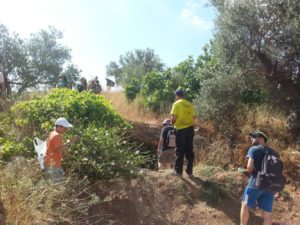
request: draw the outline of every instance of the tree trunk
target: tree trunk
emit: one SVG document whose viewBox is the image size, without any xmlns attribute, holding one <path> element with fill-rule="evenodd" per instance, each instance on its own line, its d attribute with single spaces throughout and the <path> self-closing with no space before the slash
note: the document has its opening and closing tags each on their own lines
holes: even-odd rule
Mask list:
<svg viewBox="0 0 300 225">
<path fill-rule="evenodd" d="M 273 63 L 267 55 L 263 53 L 259 52 L 254 52 L 257 56 L 262 64 L 264 69 L 264 76 L 268 81 L 271 87 L 274 98 L 276 102 L 287 114 L 287 118 L 288 128 L 294 138 L 300 137 L 300 86 L 298 82 L 291 79 L 291 75 L 287 75 L 282 71 L 278 67 L 278 62 Z"/>
</svg>

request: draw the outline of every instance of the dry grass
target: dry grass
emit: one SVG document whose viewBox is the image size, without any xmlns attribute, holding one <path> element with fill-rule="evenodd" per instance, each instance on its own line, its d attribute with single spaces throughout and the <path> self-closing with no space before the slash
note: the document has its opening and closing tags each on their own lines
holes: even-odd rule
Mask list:
<svg viewBox="0 0 300 225">
<path fill-rule="evenodd" d="M 167 114 L 159 115 L 155 115 L 154 113 L 147 111 L 141 107 L 140 107 L 136 101 L 131 102 L 133 103 L 128 103 L 124 94 L 121 90 L 116 92 L 104 92 L 102 93 L 111 103 L 113 107 L 121 116 L 127 120 L 134 122 L 140 122 L 149 124 L 153 125 L 157 125 L 163 121 L 163 119 L 167 118 L 170 116 Z"/>
<path fill-rule="evenodd" d="M 6 210 L 8 225 L 20 225 L 67 224 L 87 224 L 88 217 L 88 210 L 91 205 L 98 202 L 98 198 L 94 195 L 90 193 L 90 183 L 85 179 L 80 180 L 73 177 L 66 178 L 64 182 L 59 184 L 54 184 L 47 180 L 43 179 L 42 173 L 38 170 L 38 166 L 36 162 L 27 160 L 23 158 L 17 158 L 4 167 L 0 172 L 0 182 L 1 180 L 0 190 L 2 202 Z M 96 217 L 92 219 L 96 221 Z"/>
</svg>

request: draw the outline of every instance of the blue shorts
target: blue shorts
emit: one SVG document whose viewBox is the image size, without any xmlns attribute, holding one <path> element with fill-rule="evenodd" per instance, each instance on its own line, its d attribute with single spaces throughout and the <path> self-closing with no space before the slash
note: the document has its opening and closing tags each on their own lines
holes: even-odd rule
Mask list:
<svg viewBox="0 0 300 225">
<path fill-rule="evenodd" d="M 251 208 L 255 208 L 255 204 L 257 203 L 258 207 L 267 212 L 272 212 L 272 208 L 274 199 L 274 192 L 266 191 L 258 189 L 255 189 L 247 187 L 246 188 L 243 195 L 242 203 L 249 206 Z"/>
</svg>

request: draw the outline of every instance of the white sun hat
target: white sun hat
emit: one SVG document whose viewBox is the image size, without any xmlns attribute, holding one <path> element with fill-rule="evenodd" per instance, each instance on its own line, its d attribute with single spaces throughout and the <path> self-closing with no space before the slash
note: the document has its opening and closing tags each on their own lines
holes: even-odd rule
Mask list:
<svg viewBox="0 0 300 225">
<path fill-rule="evenodd" d="M 70 128 L 74 126 L 68 122 L 66 118 L 58 118 L 55 123 L 55 125 L 57 125 L 62 126 L 66 128 Z"/>
</svg>

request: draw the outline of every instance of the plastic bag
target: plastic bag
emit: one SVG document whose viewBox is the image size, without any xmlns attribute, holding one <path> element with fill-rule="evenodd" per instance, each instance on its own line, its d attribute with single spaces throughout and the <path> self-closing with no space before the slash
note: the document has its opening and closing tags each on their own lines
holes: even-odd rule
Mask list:
<svg viewBox="0 0 300 225">
<path fill-rule="evenodd" d="M 39 157 L 37 157 L 40 164 L 41 169 L 43 170 L 44 168 L 44 159 L 46 155 L 47 145 L 46 146 L 46 141 L 40 140 L 39 138 L 35 137 L 34 139 L 33 137 L 33 142 L 35 150 L 38 156 Z"/>
</svg>

